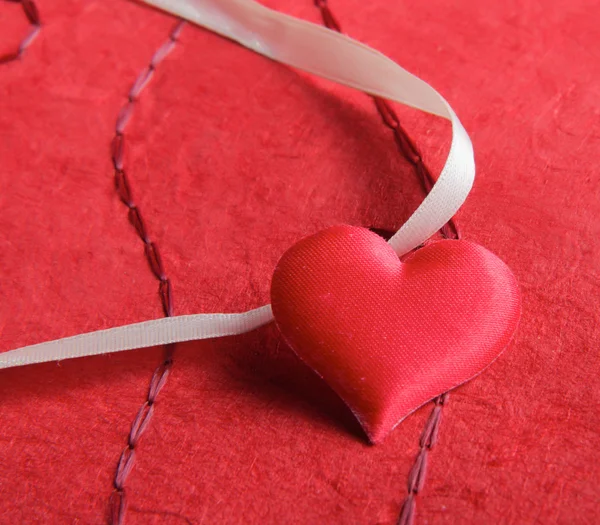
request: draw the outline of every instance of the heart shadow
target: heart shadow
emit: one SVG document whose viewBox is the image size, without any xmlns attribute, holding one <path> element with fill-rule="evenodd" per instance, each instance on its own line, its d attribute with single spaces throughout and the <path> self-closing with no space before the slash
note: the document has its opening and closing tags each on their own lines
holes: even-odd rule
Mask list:
<svg viewBox="0 0 600 525">
<path fill-rule="evenodd" d="M 212 385 L 222 385 L 224 391 L 220 394 L 217 390 L 214 395 L 228 395 L 224 392 L 239 392 L 256 400 L 266 413 L 275 407 L 279 412 L 297 419 L 307 420 L 317 427 L 333 429 L 364 444 L 368 443 L 366 435 L 352 412 L 333 390 L 315 372 L 302 362 L 283 340 L 276 326 L 271 324 L 244 335 L 203 342 L 186 343 L 178 346 L 177 357 L 178 365 L 191 369 L 198 368 L 191 375 L 197 377 L 205 376 Z"/>
</svg>

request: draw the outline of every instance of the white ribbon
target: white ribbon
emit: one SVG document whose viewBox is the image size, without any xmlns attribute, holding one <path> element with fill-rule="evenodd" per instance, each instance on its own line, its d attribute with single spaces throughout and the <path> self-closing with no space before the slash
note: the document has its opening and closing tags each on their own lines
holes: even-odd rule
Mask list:
<svg viewBox="0 0 600 525">
<path fill-rule="evenodd" d="M 317 25 L 276 12 L 250 0 L 144 0 L 150 4 L 225 36 L 258 53 L 279 62 L 367 93 L 404 104 L 450 120 L 452 127 L 452 140 L 447 160 L 432 190 L 413 214 L 389 242 L 399 255 L 403 255 L 423 242 L 441 228 L 460 208 L 472 187 L 475 171 L 472 145 L 466 132 L 448 103 L 430 86 L 375 50 L 350 38 Z M 0 368 L 120 351 L 198 339 L 214 338 L 244 333 L 272 321 L 271 307 L 267 306 L 239 314 L 198 314 L 160 319 L 76 336 L 26 347 L 0 354 Z"/>
</svg>

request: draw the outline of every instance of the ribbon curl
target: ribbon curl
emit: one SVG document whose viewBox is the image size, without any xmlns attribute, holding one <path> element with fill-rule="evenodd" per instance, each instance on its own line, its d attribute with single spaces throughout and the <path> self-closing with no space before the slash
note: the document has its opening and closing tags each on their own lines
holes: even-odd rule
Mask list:
<svg viewBox="0 0 600 525">
<path fill-rule="evenodd" d="M 417 209 L 389 242 L 399 257 L 421 244 L 448 222 L 464 202 L 471 189 L 475 174 L 473 150 L 469 137 L 449 104 L 432 87 L 379 52 L 351 38 L 320 26 L 271 10 L 251 0 L 144 0 L 149 4 L 215 32 L 273 60 L 366 93 L 410 106 L 449 120 L 452 127 L 452 139 L 447 159 L 435 185 Z M 0 368 L 122 351 L 179 342 L 236 335 L 253 330 L 273 320 L 270 304 L 260 308 L 237 314 L 201 314 L 180 316 L 127 325 L 25 347 L 0 354 Z"/>
</svg>

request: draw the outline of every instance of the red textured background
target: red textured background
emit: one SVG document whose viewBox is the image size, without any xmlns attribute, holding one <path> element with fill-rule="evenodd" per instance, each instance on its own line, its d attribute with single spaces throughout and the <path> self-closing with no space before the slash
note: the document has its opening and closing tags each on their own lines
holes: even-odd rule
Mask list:
<svg viewBox="0 0 600 525">
<path fill-rule="evenodd" d="M 482 376 L 455 391 L 445 407 L 439 442 L 431 453 L 426 486 L 418 498 L 418 523 L 595 523 L 600 512 L 599 407 L 600 194 L 599 7 L 597 0 L 533 2 L 401 2 L 338 0 L 332 6 L 346 32 L 382 51 L 429 82 L 449 100 L 472 137 L 479 171 L 474 190 L 459 216 L 464 235 L 499 254 L 517 274 L 523 290 L 523 318 L 514 343 Z M 286 69 L 190 25 L 141 97 L 127 133 L 126 163 L 138 203 L 173 284 L 175 314 L 240 311 L 266 302 L 272 269 L 282 252 L 299 238 L 338 222 L 394 229 L 404 221 L 422 198 L 412 169 L 401 157 L 367 97 Z M 21 60 L 0 67 L 0 350 L 163 315 L 155 281 L 114 187 L 110 150 L 115 118 L 134 79 L 167 36 L 174 20 L 156 11 L 125 1 L 41 0 L 42 32 Z M 429 407 L 412 414 L 381 447 L 368 446 L 348 411 L 287 349 L 272 326 L 241 337 L 178 345 L 173 370 L 159 398 L 154 417 L 138 446 L 136 465 L 126 483 L 129 490 L 128 524 L 392 524 L 397 517 Z M 0 371 L 0 523 L 105 523 L 116 464 L 163 348 Z M 402 119 L 436 172 L 448 147 L 448 130 L 434 119 L 400 108 Z M 13 50 L 28 27 L 18 4 L 0 3 L 0 55 Z M 269 6 L 318 22 L 320 15 L 310 1 L 270 0 Z"/>
</svg>

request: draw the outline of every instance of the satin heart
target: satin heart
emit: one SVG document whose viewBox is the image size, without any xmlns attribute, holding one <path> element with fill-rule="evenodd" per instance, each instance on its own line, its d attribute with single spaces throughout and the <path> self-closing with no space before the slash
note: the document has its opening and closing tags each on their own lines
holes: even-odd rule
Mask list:
<svg viewBox="0 0 600 525">
<path fill-rule="evenodd" d="M 517 326 L 520 313 L 520 296 L 517 282 L 511 271 L 499 258 L 479 245 L 465 241 L 445 240 L 430 243 L 401 260 L 382 238 L 366 229 L 348 226 L 336 226 L 300 241 L 285 253 L 275 269 L 271 291 L 272 306 L 275 320 L 284 338 L 302 360 L 317 372 L 338 394 L 352 410 L 373 443 L 378 443 L 406 416 L 428 401 L 476 376 L 499 355 L 509 342 Z"/>
</svg>

